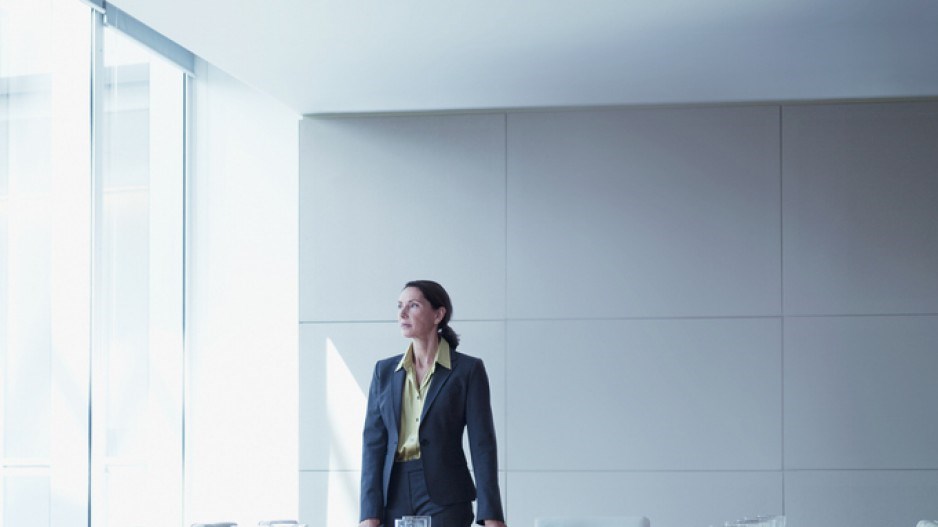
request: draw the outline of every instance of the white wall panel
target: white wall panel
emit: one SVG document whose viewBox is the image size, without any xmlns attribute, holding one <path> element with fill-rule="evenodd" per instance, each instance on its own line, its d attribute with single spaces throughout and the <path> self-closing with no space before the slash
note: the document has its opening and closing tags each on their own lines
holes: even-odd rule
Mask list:
<svg viewBox="0 0 938 527">
<path fill-rule="evenodd" d="M 429 278 L 441 282 L 455 299 L 455 317 L 493 319 L 505 316 L 505 115 L 420 116 L 416 117 L 309 118 L 301 125 L 300 211 L 301 321 L 391 320 L 400 288 L 408 280 Z"/>
<path fill-rule="evenodd" d="M 938 182 L 938 103 L 800 106 L 784 108 L 784 236 L 785 310 L 787 314 L 893 314 L 938 312 Z"/>
<path fill-rule="evenodd" d="M 299 522 L 313 526 L 353 526 L 359 524 L 359 491 L 360 471 L 301 471 L 299 478 L 300 505 L 299 512 Z"/>
<path fill-rule="evenodd" d="M 508 329 L 508 465 L 511 470 L 687 470 L 781 469 L 781 377 L 780 320 L 771 318 L 756 319 L 510 322 Z"/>
<path fill-rule="evenodd" d="M 938 393 L 935 380 L 938 369 L 938 317 L 934 316 L 909 317 L 828 317 L 788 318 L 785 324 L 785 468 L 833 469 L 842 468 L 938 468 Z"/>
<path fill-rule="evenodd" d="M 650 518 L 652 527 L 702 527 L 722 525 L 724 521 L 749 516 L 780 513 L 782 509 L 782 476 L 780 472 L 510 472 L 508 480 L 510 488 L 509 525 L 531 526 L 538 516 L 581 516 L 642 515 Z"/>
<path fill-rule="evenodd" d="M 299 461 L 301 470 L 348 470 L 360 468 L 362 428 L 369 386 L 375 362 L 381 358 L 403 351 L 404 342 L 395 323 L 308 324 L 300 324 L 300 446 Z"/>
<path fill-rule="evenodd" d="M 358 470 L 361 466 L 361 437 L 368 391 L 376 361 L 406 351 L 409 341 L 401 337 L 396 323 L 322 323 L 324 324 L 300 324 L 300 470 Z M 471 322 L 454 320 L 451 325 L 461 336 L 460 351 L 484 359 L 490 382 L 493 411 L 500 447 L 500 466 L 504 466 L 505 394 L 505 334 L 503 322 Z"/>
<path fill-rule="evenodd" d="M 779 314 L 780 310 L 780 193 L 778 108 L 767 107 L 736 107 L 509 114 L 508 201 L 508 309 L 510 317 L 597 317 Z"/>
<path fill-rule="evenodd" d="M 186 526 L 197 521 L 233 521 L 250 526 L 269 516 L 295 516 L 298 506 L 298 369 L 296 312 L 298 307 L 297 125 L 300 117 L 213 67 L 200 61 L 195 82 L 193 148 L 196 153 L 190 178 L 187 301 L 185 490 Z"/>
<path fill-rule="evenodd" d="M 931 515 L 938 461 L 938 411 L 933 392 L 938 336 L 938 183 L 938 103 L 868 105 L 754 106 L 604 110 L 306 119 L 301 130 L 301 331 L 301 474 L 305 522 L 356 521 L 361 412 L 374 361 L 407 347 L 391 320 L 402 282 L 419 277 L 437 278 L 452 292 L 464 351 L 485 358 L 491 381 L 509 525 L 530 525 L 543 514 L 645 514 L 655 526 L 717 525 L 742 516 L 787 512 L 792 526 L 911 524 Z M 447 221 L 427 221 L 439 205 Z M 431 251 L 413 242 L 431 239 Z M 329 458 L 341 448 L 346 460 Z"/>
<path fill-rule="evenodd" d="M 785 480 L 786 513 L 789 526 L 807 527 L 848 526 L 854 527 L 915 526 L 920 519 L 938 519 L 938 471 L 796 471 L 787 473 Z"/>
</svg>

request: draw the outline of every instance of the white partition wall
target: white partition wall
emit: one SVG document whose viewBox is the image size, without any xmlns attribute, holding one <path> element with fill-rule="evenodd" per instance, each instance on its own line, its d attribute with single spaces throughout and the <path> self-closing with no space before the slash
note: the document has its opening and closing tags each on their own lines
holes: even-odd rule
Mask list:
<svg viewBox="0 0 938 527">
<path fill-rule="evenodd" d="M 189 277 L 188 308 L 185 524 L 235 522 L 242 526 L 254 526 L 263 520 L 296 518 L 298 509 L 298 475 L 297 328 L 294 322 L 298 307 L 297 262 L 297 114 L 205 62 L 198 61 L 193 103 L 195 157 L 189 182 Z"/>
<path fill-rule="evenodd" d="M 510 114 L 507 183 L 510 221 L 507 230 L 510 318 L 584 318 L 778 315 L 780 307 L 779 152 L 778 108 L 766 107 L 640 109 L 634 110 Z M 570 302 L 588 292 L 589 302 Z"/>
<path fill-rule="evenodd" d="M 505 296 L 505 235 L 506 213 L 505 176 L 505 117 L 501 115 L 451 116 L 305 120 L 302 125 L 301 154 L 301 242 L 300 321 L 352 321 L 392 319 L 400 285 L 416 276 L 435 276 L 454 295 L 463 299 L 454 309 L 460 319 L 504 319 Z"/>
<path fill-rule="evenodd" d="M 784 229 L 785 367 L 785 423 L 786 505 L 792 524 L 911 525 L 924 518 L 938 517 L 938 391 L 935 382 L 938 371 L 938 146 L 938 104 L 812 105 L 785 109 L 783 127 L 784 161 Z"/>
<path fill-rule="evenodd" d="M 300 130 L 300 519 L 311 524 L 350 525 L 357 522 L 362 414 L 374 362 L 406 347 L 394 324 L 396 296 L 406 280 L 431 277 L 447 286 L 455 303 L 453 327 L 463 336 L 462 351 L 483 357 L 491 377 L 504 497 L 510 526 L 531 526 L 538 515 L 647 515 L 656 527 L 710 526 L 745 516 L 783 513 L 798 527 L 909 525 L 938 513 L 938 296 L 938 102 L 913 103 L 728 106 L 305 118 Z"/>
</svg>

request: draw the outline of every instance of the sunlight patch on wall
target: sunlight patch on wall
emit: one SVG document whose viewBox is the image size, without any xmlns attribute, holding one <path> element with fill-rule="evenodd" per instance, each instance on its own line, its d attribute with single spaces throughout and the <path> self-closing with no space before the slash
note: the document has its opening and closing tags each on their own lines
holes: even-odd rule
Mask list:
<svg viewBox="0 0 938 527">
<path fill-rule="evenodd" d="M 351 371 L 331 338 L 326 338 L 326 403 L 330 442 L 329 463 L 329 479 L 327 509 L 327 525 L 352 525 L 357 523 L 358 497 L 358 472 L 352 468 L 360 468 L 361 444 L 361 428 L 365 418 L 366 396 L 356 381 Z"/>
</svg>

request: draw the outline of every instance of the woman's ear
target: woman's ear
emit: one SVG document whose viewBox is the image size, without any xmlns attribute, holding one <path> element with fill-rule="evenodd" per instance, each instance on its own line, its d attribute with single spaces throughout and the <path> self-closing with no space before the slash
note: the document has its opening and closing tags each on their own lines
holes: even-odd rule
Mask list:
<svg viewBox="0 0 938 527">
<path fill-rule="evenodd" d="M 441 306 L 441 307 L 436 310 L 435 325 L 439 325 L 445 317 L 446 312 L 446 308 Z"/>
</svg>

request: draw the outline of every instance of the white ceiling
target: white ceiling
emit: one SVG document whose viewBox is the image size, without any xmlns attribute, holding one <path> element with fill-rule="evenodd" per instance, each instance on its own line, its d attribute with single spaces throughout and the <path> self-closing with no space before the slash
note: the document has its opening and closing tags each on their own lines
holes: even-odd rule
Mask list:
<svg viewBox="0 0 938 527">
<path fill-rule="evenodd" d="M 927 97 L 938 96 L 938 0 L 440 0 L 436 1 L 380 0 L 116 0 L 112 3 L 226 72 L 276 98 L 301 114 L 328 113 L 769 101 Z"/>
</svg>

